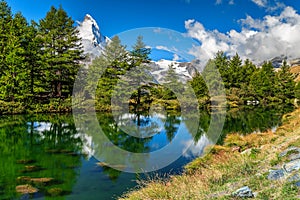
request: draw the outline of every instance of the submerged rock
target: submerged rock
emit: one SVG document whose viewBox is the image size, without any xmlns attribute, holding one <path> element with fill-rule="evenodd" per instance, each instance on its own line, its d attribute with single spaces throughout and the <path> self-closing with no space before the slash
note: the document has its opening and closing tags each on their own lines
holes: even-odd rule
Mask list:
<svg viewBox="0 0 300 200">
<path fill-rule="evenodd" d="M 53 178 L 32 178 L 30 179 L 33 183 L 46 184 L 47 184 L 54 180 Z"/>
<path fill-rule="evenodd" d="M 64 192 L 63 189 L 59 188 L 52 188 L 48 190 L 47 189 L 47 193 L 51 196 L 54 197 L 63 195 Z"/>
<path fill-rule="evenodd" d="M 30 194 L 37 193 L 38 191 L 38 189 L 28 184 L 24 185 L 22 185 L 16 186 L 16 189 L 17 193 L 24 194 Z"/>
<path fill-rule="evenodd" d="M 26 183 L 41 184 L 48 184 L 54 180 L 53 178 L 33 178 L 26 176 L 22 176 L 17 178 L 17 182 L 22 183 Z"/>
<path fill-rule="evenodd" d="M 22 173 L 35 172 L 43 170 L 43 168 L 39 166 L 33 165 L 28 165 L 30 166 L 25 166 L 25 169 L 21 170 Z"/>
<path fill-rule="evenodd" d="M 250 198 L 254 197 L 254 195 L 251 189 L 247 186 L 246 186 L 244 187 L 243 187 L 235 191 L 232 195 L 233 196 L 243 198 Z"/>
<path fill-rule="evenodd" d="M 269 170 L 269 172 L 268 179 L 271 180 L 279 180 L 283 178 L 284 178 L 285 174 L 284 175 L 284 170 L 282 169 L 278 169 L 280 170 Z"/>
</svg>

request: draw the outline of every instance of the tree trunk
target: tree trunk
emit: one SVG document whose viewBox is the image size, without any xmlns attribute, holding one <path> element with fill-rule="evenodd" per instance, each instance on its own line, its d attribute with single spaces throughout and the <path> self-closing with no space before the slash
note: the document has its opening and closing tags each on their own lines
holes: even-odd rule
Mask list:
<svg viewBox="0 0 300 200">
<path fill-rule="evenodd" d="M 59 69 L 56 73 L 57 77 L 58 75 L 58 80 L 56 84 L 56 96 L 61 97 L 62 97 L 62 89 L 61 76 L 61 72 Z"/>
</svg>

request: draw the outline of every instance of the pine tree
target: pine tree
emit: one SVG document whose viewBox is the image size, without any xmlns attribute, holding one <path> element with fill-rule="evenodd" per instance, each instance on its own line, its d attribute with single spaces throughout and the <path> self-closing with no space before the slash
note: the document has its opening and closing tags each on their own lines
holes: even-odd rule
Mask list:
<svg viewBox="0 0 300 200">
<path fill-rule="evenodd" d="M 0 44 L 0 64 L 1 76 L 3 72 L 3 70 L 5 67 L 5 63 L 4 61 L 6 57 L 7 52 L 7 48 L 6 48 L 9 37 L 9 27 L 11 26 L 13 18 L 12 14 L 11 9 L 6 2 L 2 0 L 0 3 Z"/>
<path fill-rule="evenodd" d="M 130 64 L 131 62 L 131 68 L 127 81 L 129 81 L 129 85 L 134 86 L 136 90 L 133 93 L 131 97 L 133 98 L 136 104 L 134 105 L 136 113 L 143 105 L 141 105 L 142 93 L 144 92 L 144 96 L 149 97 L 149 96 L 149 92 L 147 92 L 146 88 L 148 88 L 150 83 L 152 82 L 153 78 L 148 72 L 149 68 L 147 64 L 151 61 L 150 60 L 149 56 L 151 52 L 151 49 L 147 48 L 145 43 L 143 42 L 143 38 L 142 36 L 138 36 L 135 45 L 131 48 L 133 48 L 130 55 L 131 59 Z M 150 102 L 149 98 L 145 100 L 147 103 L 151 103 Z"/>
<path fill-rule="evenodd" d="M 240 87 L 241 77 L 241 69 L 242 61 L 237 53 L 236 54 L 236 55 L 232 57 L 230 61 L 229 62 L 229 67 L 228 71 L 229 77 L 229 84 L 230 88 L 235 87 L 233 88 L 238 88 Z"/>
<path fill-rule="evenodd" d="M 250 78 L 257 69 L 257 67 L 248 59 L 246 59 L 243 66 L 241 67 L 240 78 L 239 80 L 240 82 L 248 85 L 250 81 Z"/>
<path fill-rule="evenodd" d="M 228 82 L 225 82 L 226 78 L 224 81 L 224 76 L 222 76 L 222 73 L 226 73 L 224 68 L 224 72 L 220 71 L 220 69 L 218 65 L 216 65 L 215 60 L 209 60 L 202 73 L 202 76 L 205 81 L 206 85 L 209 90 L 211 97 L 216 96 L 223 95 L 222 92 L 223 92 L 223 88 L 226 84 L 227 83 L 228 85 Z M 221 78 L 220 76 L 221 74 Z"/>
<path fill-rule="evenodd" d="M 259 69 L 256 73 L 255 72 L 251 78 L 250 85 L 251 90 L 255 93 L 256 98 L 260 99 L 261 100 L 268 101 L 270 98 L 275 96 L 275 75 L 274 68 L 271 62 L 265 62 L 262 67 L 263 68 Z"/>
<path fill-rule="evenodd" d="M 230 79 L 229 64 L 228 59 L 224 53 L 225 52 L 219 51 L 216 55 L 214 59 L 214 63 L 216 67 L 219 71 L 223 80 L 225 86 L 228 90 L 230 87 Z"/>
<path fill-rule="evenodd" d="M 253 92 L 250 87 L 249 88 L 251 78 L 253 75 L 258 69 L 249 59 L 246 59 L 243 66 L 241 67 L 240 78 L 240 85 L 241 91 L 240 89 L 240 94 L 239 96 L 244 100 L 246 100 L 254 96 Z"/>
<path fill-rule="evenodd" d="M 0 59 L 1 63 L 0 88 L 0 99 L 8 101 L 17 101 L 26 98 L 27 91 L 26 90 L 26 80 L 27 80 L 25 67 L 24 64 L 24 55 L 25 49 L 24 47 L 26 39 L 24 36 L 26 33 L 28 25 L 26 20 L 20 12 L 13 16 L 7 4 L 3 0 L 0 5 L 1 6 L 0 11 L 1 18 L 0 23 L 1 29 L 0 33 L 1 37 L 0 41 L 1 45 Z"/>
<path fill-rule="evenodd" d="M 151 49 L 146 47 L 146 45 L 143 41 L 143 37 L 141 35 L 139 36 L 138 36 L 137 40 L 134 46 L 133 45 L 133 50 L 131 51 L 132 61 L 133 65 L 137 65 L 137 66 L 143 63 L 148 63 L 150 59 L 149 56 L 151 52 Z"/>
<path fill-rule="evenodd" d="M 294 88 L 295 88 L 294 76 L 290 71 L 290 67 L 288 66 L 286 61 L 284 61 L 279 72 L 277 72 L 276 77 L 276 96 L 280 99 L 284 101 L 286 101 L 289 99 L 293 99 L 295 96 Z"/>
<path fill-rule="evenodd" d="M 1 69 L 0 78 L 0 98 L 2 99 L 6 99 L 7 95 L 6 78 L 6 74 L 8 70 L 7 59 L 8 54 L 9 56 L 10 51 L 8 48 L 10 33 L 11 32 L 10 28 L 12 24 L 13 18 L 12 14 L 11 9 L 5 1 L 1 1 L 0 4 L 0 71 Z"/>
<path fill-rule="evenodd" d="M 129 55 L 126 50 L 126 46 L 122 45 L 120 40 L 118 36 L 114 36 L 111 40 L 107 45 L 101 55 L 93 61 L 88 74 L 88 85 L 93 85 L 95 80 L 94 79 L 95 73 L 101 73 L 101 77 L 98 81 L 97 88 L 95 96 L 96 102 L 96 109 L 110 109 L 111 102 L 111 98 L 115 87 L 119 79 L 119 75 L 124 75 L 130 67 L 128 60 Z M 93 96 L 95 94 L 89 94 Z"/>
<path fill-rule="evenodd" d="M 44 92 L 43 85 L 42 83 L 46 82 L 46 81 L 43 70 L 41 67 L 43 65 L 41 62 L 41 50 L 39 41 L 37 37 L 36 37 L 38 32 L 37 25 L 33 20 L 28 28 L 27 34 L 25 35 L 26 39 L 25 50 L 24 57 L 25 55 L 25 62 L 27 73 L 28 81 L 27 79 L 28 94 L 30 97 L 35 98 L 37 93 Z"/>
<path fill-rule="evenodd" d="M 198 71 L 193 77 L 191 81 L 190 82 L 191 85 L 194 91 L 196 96 L 197 96 L 197 98 L 207 97 L 208 95 L 208 89 L 206 84 L 202 76 Z"/>
<path fill-rule="evenodd" d="M 44 74 L 47 80 L 46 90 L 52 93 L 52 95 L 58 97 L 62 97 L 66 95 L 70 95 L 72 93 L 73 85 L 76 75 L 80 66 L 80 60 L 84 59 L 82 48 L 78 34 L 78 30 L 73 26 L 74 22 L 67 14 L 62 7 L 56 8 L 52 6 L 50 10 L 46 15 L 44 19 L 40 20 L 39 29 L 39 35 L 42 46 L 41 45 L 42 53 L 42 59 L 44 66 Z"/>
<path fill-rule="evenodd" d="M 169 100 L 178 98 L 177 97 L 177 95 L 182 94 L 184 90 L 184 84 L 179 81 L 179 77 L 175 71 L 173 67 L 175 66 L 172 64 L 170 65 L 169 66 L 169 70 L 168 68 L 166 76 L 164 78 L 165 83 L 162 85 L 166 87 L 166 88 L 164 92 L 164 99 Z"/>
</svg>

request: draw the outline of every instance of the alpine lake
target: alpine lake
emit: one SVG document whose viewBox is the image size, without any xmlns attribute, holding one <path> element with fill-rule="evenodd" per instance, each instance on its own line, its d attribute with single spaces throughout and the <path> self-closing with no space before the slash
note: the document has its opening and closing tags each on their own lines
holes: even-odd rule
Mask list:
<svg viewBox="0 0 300 200">
<path fill-rule="evenodd" d="M 0 116 L 0 199 L 68 199 L 83 200 L 116 199 L 126 192 L 136 187 L 138 180 L 158 177 L 165 178 L 172 174 L 180 174 L 186 164 L 197 157 L 202 155 L 205 147 L 210 144 L 216 142 L 221 143 L 225 136 L 230 133 L 248 134 L 270 130 L 275 131 L 280 124 L 283 115 L 293 110 L 292 107 L 277 107 L 246 107 L 242 109 L 228 110 L 225 114 L 225 122 L 220 136 L 210 135 L 208 130 L 211 124 L 211 112 L 204 110 L 200 111 L 199 125 L 196 132 L 191 133 L 191 128 L 188 120 L 183 119 L 180 112 L 153 112 L 146 114 L 123 114 L 119 116 L 108 113 L 96 113 L 98 126 L 94 129 L 88 118 L 85 118 L 82 124 L 75 123 L 73 114 L 52 114 L 18 115 Z M 132 154 L 141 153 L 148 155 L 139 160 L 136 166 L 147 169 L 154 162 L 148 162 L 152 152 L 163 150 L 168 144 L 172 144 L 169 151 L 181 154 L 173 156 L 175 160 L 160 167 L 159 162 L 156 170 L 146 173 L 134 173 L 134 167 L 128 168 L 128 163 Z M 110 149 L 111 145 L 129 153 L 125 156 Z M 183 139 L 182 145 L 176 146 L 175 138 L 179 133 Z M 158 162 L 169 156 L 162 153 Z M 113 165 L 109 164 L 113 159 L 121 162 Z M 135 131 L 142 136 L 126 134 Z M 101 133 L 97 131 L 101 126 Z M 125 126 L 126 122 L 131 125 Z"/>
</svg>

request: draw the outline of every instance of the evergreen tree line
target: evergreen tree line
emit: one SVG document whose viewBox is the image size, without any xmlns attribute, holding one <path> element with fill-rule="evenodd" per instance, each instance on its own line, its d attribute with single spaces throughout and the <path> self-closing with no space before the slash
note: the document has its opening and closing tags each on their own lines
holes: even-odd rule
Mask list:
<svg viewBox="0 0 300 200">
<path fill-rule="evenodd" d="M 82 49 L 81 40 L 78 36 L 78 32 L 71 17 L 69 17 L 62 7 L 56 8 L 52 6 L 45 17 L 38 22 L 32 21 L 28 23 L 21 13 L 12 14 L 11 9 L 6 2 L 2 0 L 0 4 L 0 100 L 0 113 L 11 113 L 32 110 L 37 112 L 52 111 L 70 111 L 71 107 L 70 98 L 77 73 L 80 67 L 80 62 L 86 58 Z M 88 91 L 84 91 L 90 96 L 95 95 L 97 110 L 111 110 L 111 98 L 117 90 L 116 96 L 121 98 L 120 104 L 129 104 L 135 111 L 150 107 L 151 102 L 155 101 L 169 108 L 179 108 L 176 94 L 184 94 L 184 88 L 171 65 L 165 77 L 165 86 L 158 85 L 149 74 L 145 73 L 149 67 L 150 58 L 149 57 L 150 51 L 139 36 L 131 51 L 126 51 L 126 46 L 122 45 L 119 37 L 114 37 L 105 48 L 102 54 L 92 62 L 87 72 L 87 84 L 91 89 L 95 83 L 94 75 L 101 73 L 101 77 L 97 82 L 96 95 Z M 227 98 L 232 105 L 243 104 L 247 101 L 257 100 L 262 103 L 275 102 L 284 102 L 289 103 L 291 99 L 299 98 L 300 84 L 294 83 L 294 76 L 290 72 L 290 68 L 285 62 L 277 73 L 270 62 L 265 62 L 261 67 L 257 67 L 249 60 L 242 61 L 238 54 L 229 59 L 223 52 L 218 52 L 208 65 L 214 64 L 220 72 L 226 91 Z M 214 74 L 206 67 L 202 73 L 196 73 L 190 82 L 201 104 L 209 103 L 209 92 L 213 92 L 214 88 L 208 91 L 207 84 L 218 88 Z M 134 86 L 134 90 L 126 89 Z M 207 78 L 204 82 L 203 74 Z M 128 72 L 130 76 L 125 76 Z"/>
<path fill-rule="evenodd" d="M 145 46 L 142 35 L 138 37 L 135 45 L 133 46 L 131 51 L 126 51 L 126 46 L 121 44 L 121 41 L 118 36 L 114 36 L 111 40 L 105 47 L 101 55 L 95 59 L 89 67 L 87 74 L 87 90 L 88 96 L 94 96 L 96 101 L 96 110 L 110 110 L 113 95 L 115 95 L 115 106 L 117 106 L 130 103 L 135 110 L 139 110 L 138 106 L 145 106 L 150 104 L 149 96 L 147 94 L 154 88 L 152 82 L 151 84 L 152 76 L 148 73 L 146 73 L 150 61 L 149 54 L 151 53 L 150 49 Z M 96 83 L 97 86 L 96 93 L 91 90 Z M 95 74 L 102 75 L 95 79 Z"/>
<path fill-rule="evenodd" d="M 94 60 L 88 69 L 86 81 L 88 86 L 86 92 L 90 97 L 94 97 L 96 110 L 109 110 L 114 109 L 119 110 L 123 108 L 127 109 L 129 103 L 129 110 L 135 113 L 148 112 L 152 104 L 161 104 L 161 106 L 167 109 L 181 109 L 176 94 L 182 94 L 184 91 L 184 85 L 180 82 L 179 77 L 176 73 L 172 65 L 171 64 L 164 78 L 164 84 L 160 85 L 149 72 L 151 70 L 149 64 L 151 61 L 149 57 L 151 51 L 143 41 L 143 36 L 138 36 L 136 43 L 132 46 L 131 51 L 128 51 L 126 46 L 122 44 L 118 36 L 114 36 L 111 40 L 105 47 L 101 55 Z M 96 81 L 97 87 L 96 92 L 92 91 Z M 101 76 L 95 78 L 95 74 L 101 74 Z M 115 105 L 111 105 L 113 101 Z"/>
<path fill-rule="evenodd" d="M 151 82 L 151 77 L 145 76 L 145 70 L 149 70 L 149 65 L 146 64 L 150 62 L 149 56 L 150 51 L 143 42 L 140 36 L 130 52 L 126 51 L 126 46 L 122 45 L 119 37 L 114 37 L 111 42 L 106 47 L 103 54 L 95 60 L 90 67 L 90 77 L 93 77 L 100 69 L 105 69 L 101 77 L 98 82 L 95 96 L 97 110 L 109 110 L 111 107 L 111 99 L 114 91 L 117 91 L 117 96 L 123 100 L 121 96 L 131 95 L 130 98 L 125 98 L 125 102 L 118 102 L 118 105 L 124 104 L 133 106 L 133 110 L 137 111 L 139 106 L 144 109 L 149 108 L 151 103 L 155 104 L 159 103 L 167 109 L 180 109 L 178 98 L 178 94 L 185 95 L 184 85 L 180 81 L 172 65 L 170 66 L 164 78 L 166 84 L 162 85 Z M 191 85 L 202 107 L 211 103 L 210 95 L 219 96 L 218 91 L 223 83 L 225 90 L 227 99 L 230 106 L 245 105 L 248 101 L 253 102 L 259 101 L 260 104 L 278 103 L 291 104 L 295 98 L 299 98 L 299 91 L 300 84 L 296 84 L 295 80 L 295 75 L 290 72 L 290 68 L 285 60 L 281 68 L 276 71 L 270 62 L 266 62 L 260 67 L 256 66 L 248 59 L 243 62 L 239 55 L 237 54 L 231 58 L 227 57 L 223 52 L 218 52 L 214 59 L 209 61 L 203 72 L 197 72 L 189 82 Z M 222 80 L 218 81 L 214 70 L 209 66 L 215 66 L 221 76 Z M 123 80 L 120 78 L 133 69 L 139 69 L 130 74 L 129 78 Z M 128 88 L 136 83 L 134 92 L 125 88 Z M 149 83 L 143 83 L 146 79 Z M 210 87 L 210 92 L 208 89 L 208 84 Z M 123 81 L 123 85 L 119 83 Z M 92 78 L 87 79 L 92 81 Z"/>
<path fill-rule="evenodd" d="M 242 61 L 238 54 L 229 59 L 223 52 L 218 52 L 213 60 L 210 60 L 209 63 L 213 63 L 216 67 L 221 75 L 226 92 L 227 101 L 232 105 L 239 105 L 247 103 L 247 101 L 258 101 L 263 104 L 274 102 L 279 103 L 291 103 L 295 98 L 299 98 L 300 84 L 296 84 L 295 80 L 295 75 L 290 72 L 290 66 L 288 66 L 286 61 L 284 61 L 280 69 L 275 70 L 271 62 L 264 62 L 261 67 L 256 66 L 248 59 L 243 62 Z M 209 78 L 209 72 L 207 72 L 205 68 L 202 74 L 197 73 L 190 82 L 193 87 L 196 94 L 199 99 L 204 99 L 208 100 L 209 92 L 207 86 L 210 79 L 204 81 L 203 74 Z"/>
<path fill-rule="evenodd" d="M 64 99 L 69 97 L 72 93 L 73 85 L 75 78 L 80 66 L 80 61 L 85 58 L 82 50 L 82 46 L 74 22 L 61 7 L 57 8 L 53 7 L 49 10 L 45 17 L 38 22 L 32 21 L 28 23 L 24 16 L 19 12 L 14 15 L 6 2 L 2 0 L 0 3 L 0 100 L 2 103 L 1 113 L 7 109 L 16 106 L 19 110 L 28 109 L 36 109 L 29 106 L 40 104 L 45 104 L 49 103 L 51 99 Z"/>
</svg>

